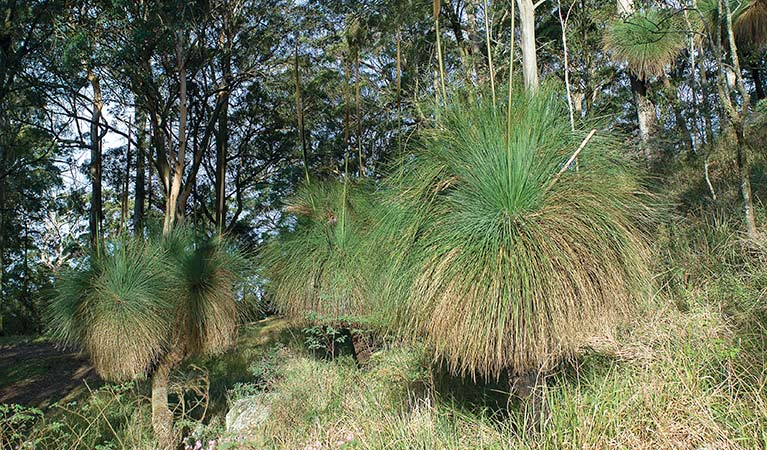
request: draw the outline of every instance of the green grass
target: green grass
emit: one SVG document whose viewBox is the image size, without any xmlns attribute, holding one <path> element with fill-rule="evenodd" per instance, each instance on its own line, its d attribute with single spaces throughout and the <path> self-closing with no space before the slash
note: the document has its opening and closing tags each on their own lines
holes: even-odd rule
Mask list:
<svg viewBox="0 0 767 450">
<path fill-rule="evenodd" d="M 193 417 L 179 423 L 188 439 L 245 440 L 231 448 L 320 449 L 522 449 L 541 450 L 697 448 L 748 449 L 767 448 L 767 290 L 766 255 L 746 252 L 739 231 L 739 215 L 689 214 L 668 222 L 656 235 L 653 260 L 658 289 L 653 299 L 640 305 L 635 318 L 612 333 L 588 340 L 578 349 L 578 358 L 555 368 L 547 378 L 545 423 L 540 432 L 529 434 L 518 405 L 509 400 L 503 384 L 479 384 L 452 376 L 431 363 L 430 353 L 422 346 L 390 342 L 373 354 L 366 368 L 361 370 L 349 356 L 331 360 L 316 357 L 306 348 L 299 326 L 274 316 L 242 328 L 235 349 L 221 355 L 191 361 L 209 374 L 211 404 L 203 425 Z M 12 424 L 40 448 L 152 448 L 146 384 L 108 385 L 42 413 L 31 410 L 0 410 L 0 427 Z M 233 437 L 225 432 L 222 418 L 233 401 L 255 395 L 270 403 L 271 413 L 265 424 Z M 191 375 L 196 369 L 182 370 Z"/>
</svg>

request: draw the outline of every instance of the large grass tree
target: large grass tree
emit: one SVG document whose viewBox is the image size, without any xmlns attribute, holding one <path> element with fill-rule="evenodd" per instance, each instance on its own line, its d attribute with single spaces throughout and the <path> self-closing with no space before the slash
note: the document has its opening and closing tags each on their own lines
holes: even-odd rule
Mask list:
<svg viewBox="0 0 767 450">
<path fill-rule="evenodd" d="M 609 24 L 604 37 L 605 48 L 616 61 L 627 64 L 630 85 L 634 98 L 643 153 L 648 163 L 657 164 L 661 156 L 650 141 L 656 132 L 657 124 L 656 106 L 652 97 L 651 80 L 656 77 L 663 77 L 666 71 L 686 47 L 686 27 L 681 16 L 672 11 L 648 8 L 649 9 L 634 10 L 633 2 L 619 2 L 619 16 Z"/>
<path fill-rule="evenodd" d="M 260 266 L 267 281 L 266 292 L 279 311 L 298 323 L 325 324 L 339 330 L 346 330 L 370 325 L 374 312 L 364 269 L 375 254 L 364 253 L 364 243 L 372 226 L 374 203 L 371 195 L 372 187 L 364 182 L 353 182 L 348 179 L 342 183 L 335 180 L 321 181 L 314 180 L 300 187 L 296 193 L 286 201 L 284 212 L 296 219 L 291 227 L 272 240 L 260 253 Z M 356 356 L 364 362 L 366 352 L 356 333 L 351 334 Z"/>
<path fill-rule="evenodd" d="M 173 416 L 168 404 L 168 388 L 171 371 L 187 358 L 194 355 L 208 355 L 225 351 L 235 340 L 238 321 L 236 286 L 246 268 L 245 259 L 241 253 L 220 237 L 205 238 L 183 229 L 178 229 L 157 240 L 147 241 L 131 238 L 124 238 L 107 242 L 75 268 L 61 272 L 57 278 L 57 294 L 50 306 L 50 322 L 53 335 L 65 344 L 82 348 L 89 356 L 96 370 L 105 380 L 120 381 L 146 377 L 151 379 L 152 423 L 160 449 L 174 448 L 177 441 L 173 427 Z"/>
<path fill-rule="evenodd" d="M 630 169 L 619 161 L 618 142 L 601 132 L 584 141 L 585 133 L 570 130 L 564 102 L 545 87 L 535 95 L 515 94 L 509 115 L 484 101 L 458 102 L 444 111 L 434 128 L 422 135 L 420 143 L 405 160 L 403 168 L 393 176 L 389 197 L 372 248 L 388 249 L 379 268 L 382 305 L 395 318 L 401 332 L 424 341 L 433 349 L 435 360 L 442 361 L 455 373 L 494 379 L 507 372 L 516 392 L 528 400 L 537 374 L 576 352 L 590 337 L 612 327 L 633 308 L 647 284 L 647 250 L 642 227 L 650 217 L 641 185 Z M 581 149 L 577 167 L 572 164 L 577 148 Z"/>
</svg>

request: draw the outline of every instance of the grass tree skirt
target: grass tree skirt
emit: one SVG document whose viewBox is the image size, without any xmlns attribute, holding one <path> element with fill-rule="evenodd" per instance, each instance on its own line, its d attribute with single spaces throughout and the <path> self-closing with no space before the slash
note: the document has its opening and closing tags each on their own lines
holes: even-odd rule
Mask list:
<svg viewBox="0 0 767 450">
<path fill-rule="evenodd" d="M 457 374 L 496 379 L 507 372 L 520 393 L 530 388 L 530 374 L 544 372 L 574 352 L 590 337 L 613 327 L 630 312 L 648 282 L 646 262 L 648 251 L 642 230 L 650 215 L 641 185 L 628 166 L 621 163 L 619 144 L 601 131 L 593 135 L 572 167 L 564 167 L 588 133 L 571 131 L 564 101 L 545 89 L 535 96 L 515 95 L 510 117 L 485 102 L 454 104 L 441 113 L 436 125 L 422 136 L 419 144 L 390 182 L 389 200 L 374 246 L 390 248 L 381 273 L 384 303 L 404 333 L 425 340 L 436 357 Z"/>
<path fill-rule="evenodd" d="M 298 323 L 326 325 L 336 329 L 349 339 L 356 355 L 368 355 L 367 349 L 357 348 L 363 341 L 355 328 L 367 328 L 372 312 L 364 269 L 370 256 L 363 254 L 361 245 L 371 226 L 371 212 L 374 206 L 370 198 L 370 187 L 360 183 L 313 180 L 303 187 L 286 203 L 285 212 L 295 217 L 293 226 L 269 243 L 260 255 L 264 278 L 268 280 L 267 291 L 278 310 Z"/>
</svg>

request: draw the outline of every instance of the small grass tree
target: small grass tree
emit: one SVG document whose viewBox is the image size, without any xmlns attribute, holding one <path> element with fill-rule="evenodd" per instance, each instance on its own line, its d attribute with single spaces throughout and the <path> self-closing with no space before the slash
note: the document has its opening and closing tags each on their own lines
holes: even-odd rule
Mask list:
<svg viewBox="0 0 767 450">
<path fill-rule="evenodd" d="M 425 341 L 433 351 L 436 360 L 445 362 L 454 373 L 496 379 L 506 371 L 512 381 L 528 381 L 574 353 L 589 337 L 615 325 L 630 310 L 648 282 L 646 260 L 648 252 L 641 225 L 651 217 L 641 198 L 643 189 L 628 167 L 620 163 L 619 144 L 603 133 L 595 134 L 578 158 L 578 169 L 565 164 L 584 140 L 585 133 L 571 131 L 564 102 L 547 88 L 532 96 L 516 94 L 509 116 L 482 100 L 450 105 L 391 181 L 390 205 L 375 238 L 377 247 L 389 249 L 381 274 L 382 301 L 405 334 Z M 525 399 L 530 385 L 516 383 L 516 392 Z"/>
<path fill-rule="evenodd" d="M 57 277 L 57 293 L 50 306 L 50 322 L 53 335 L 64 344 L 82 348 L 89 356 L 98 374 L 107 380 L 121 381 L 148 376 L 151 380 L 152 424 L 161 449 L 174 448 L 176 440 L 173 428 L 173 417 L 168 405 L 168 385 L 171 371 L 189 356 L 214 354 L 226 350 L 235 340 L 238 321 L 238 311 L 235 287 L 245 270 L 245 257 L 220 237 L 202 238 L 187 230 L 177 229 L 160 240 L 147 241 L 126 237 L 107 242 L 75 268 L 61 272 Z"/>
<path fill-rule="evenodd" d="M 294 226 L 274 238 L 261 253 L 259 266 L 263 268 L 265 277 L 268 281 L 266 288 L 271 300 L 280 312 L 300 323 L 323 323 L 339 329 L 353 329 L 369 321 L 371 311 L 364 266 L 373 255 L 362 255 L 361 245 L 369 231 L 373 206 L 369 192 L 371 188 L 362 182 L 313 181 L 304 185 L 286 203 L 285 212 L 297 218 Z M 365 351 L 359 344 L 356 333 L 352 333 L 355 354 L 362 363 L 365 358 Z"/>
</svg>

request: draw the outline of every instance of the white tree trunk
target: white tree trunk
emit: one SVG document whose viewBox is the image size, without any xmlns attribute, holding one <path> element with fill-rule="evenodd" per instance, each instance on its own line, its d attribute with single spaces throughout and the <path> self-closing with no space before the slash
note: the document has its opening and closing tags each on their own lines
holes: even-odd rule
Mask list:
<svg viewBox="0 0 767 450">
<path fill-rule="evenodd" d="M 528 92 L 535 92 L 539 87 L 536 45 L 535 40 L 535 7 L 532 0 L 517 0 L 519 10 L 521 42 L 523 71 L 523 75 L 525 87 Z"/>
</svg>

